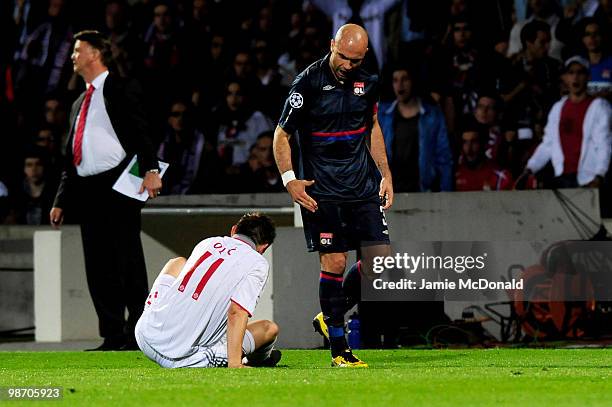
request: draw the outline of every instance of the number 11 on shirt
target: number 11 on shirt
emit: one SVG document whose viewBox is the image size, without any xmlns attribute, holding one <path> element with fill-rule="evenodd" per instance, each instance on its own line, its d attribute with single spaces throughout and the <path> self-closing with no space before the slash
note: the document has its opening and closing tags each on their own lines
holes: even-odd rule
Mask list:
<svg viewBox="0 0 612 407">
<path fill-rule="evenodd" d="M 223 262 L 225 260 L 223 258 L 219 258 L 212 263 L 204 274 L 202 278 L 199 282 L 193 294 L 192 293 L 192 298 L 197 301 L 199 298 L 206 284 L 215 272 Z M 183 293 L 194 271 L 207 259 L 213 254 L 207 250 L 196 262 L 194 265 L 184 277 L 178 289 L 178 290 Z"/>
</svg>

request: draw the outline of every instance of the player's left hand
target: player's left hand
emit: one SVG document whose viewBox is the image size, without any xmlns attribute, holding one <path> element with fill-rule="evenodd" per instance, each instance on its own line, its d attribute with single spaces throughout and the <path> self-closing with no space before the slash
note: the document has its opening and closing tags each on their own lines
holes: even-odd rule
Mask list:
<svg viewBox="0 0 612 407">
<path fill-rule="evenodd" d="M 162 185 L 162 181 L 160 175 L 157 173 L 151 172 L 147 172 L 145 176 L 142 184 L 140 188 L 139 193 L 143 193 L 146 189 L 150 198 L 155 198 L 159 193 L 161 189 Z"/>
<path fill-rule="evenodd" d="M 391 178 L 383 177 L 380 183 L 380 187 L 379 194 L 381 201 L 383 204 L 383 209 L 386 210 L 392 206 L 393 202 L 393 188 Z"/>
</svg>

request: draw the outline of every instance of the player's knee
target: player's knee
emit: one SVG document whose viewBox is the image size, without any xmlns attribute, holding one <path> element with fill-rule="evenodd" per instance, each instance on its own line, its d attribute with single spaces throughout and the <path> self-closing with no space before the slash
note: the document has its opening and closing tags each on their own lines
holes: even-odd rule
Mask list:
<svg viewBox="0 0 612 407">
<path fill-rule="evenodd" d="M 273 339 L 277 337 L 279 333 L 279 327 L 275 322 L 271 321 L 266 321 L 266 336 L 271 339 Z"/>
<path fill-rule="evenodd" d="M 340 274 L 344 273 L 346 266 L 346 260 L 344 256 L 340 255 L 338 256 L 334 256 L 327 258 L 323 264 L 323 270 L 332 273 Z"/>
</svg>

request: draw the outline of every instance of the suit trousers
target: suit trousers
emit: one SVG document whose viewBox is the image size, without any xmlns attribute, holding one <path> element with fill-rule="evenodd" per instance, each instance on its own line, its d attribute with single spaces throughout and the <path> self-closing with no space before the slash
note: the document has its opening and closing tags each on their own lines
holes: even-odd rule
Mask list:
<svg viewBox="0 0 612 407">
<path fill-rule="evenodd" d="M 139 201 L 125 196 L 113 190 L 112 186 L 121 172 L 119 167 L 97 175 L 76 178 L 74 203 L 81 230 L 88 287 L 98 316 L 100 335 L 106 339 L 134 340 L 134 328 L 142 313 L 148 293 L 147 275 L 140 233 L 141 229 L 141 211 L 143 204 Z M 128 314 L 127 321 L 124 314 L 127 308 Z"/>
</svg>

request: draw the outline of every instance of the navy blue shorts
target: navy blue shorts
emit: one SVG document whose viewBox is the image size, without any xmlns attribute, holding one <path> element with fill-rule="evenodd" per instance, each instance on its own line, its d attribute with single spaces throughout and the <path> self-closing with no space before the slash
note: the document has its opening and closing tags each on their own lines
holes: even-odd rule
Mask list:
<svg viewBox="0 0 612 407">
<path fill-rule="evenodd" d="M 370 201 L 346 202 L 319 202 L 317 211 L 313 213 L 302 208 L 302 216 L 307 247 L 310 252 L 333 253 L 341 253 L 357 249 L 363 246 L 377 242 L 384 244 L 389 244 L 389 234 L 386 220 L 380 203 L 377 199 Z"/>
</svg>

